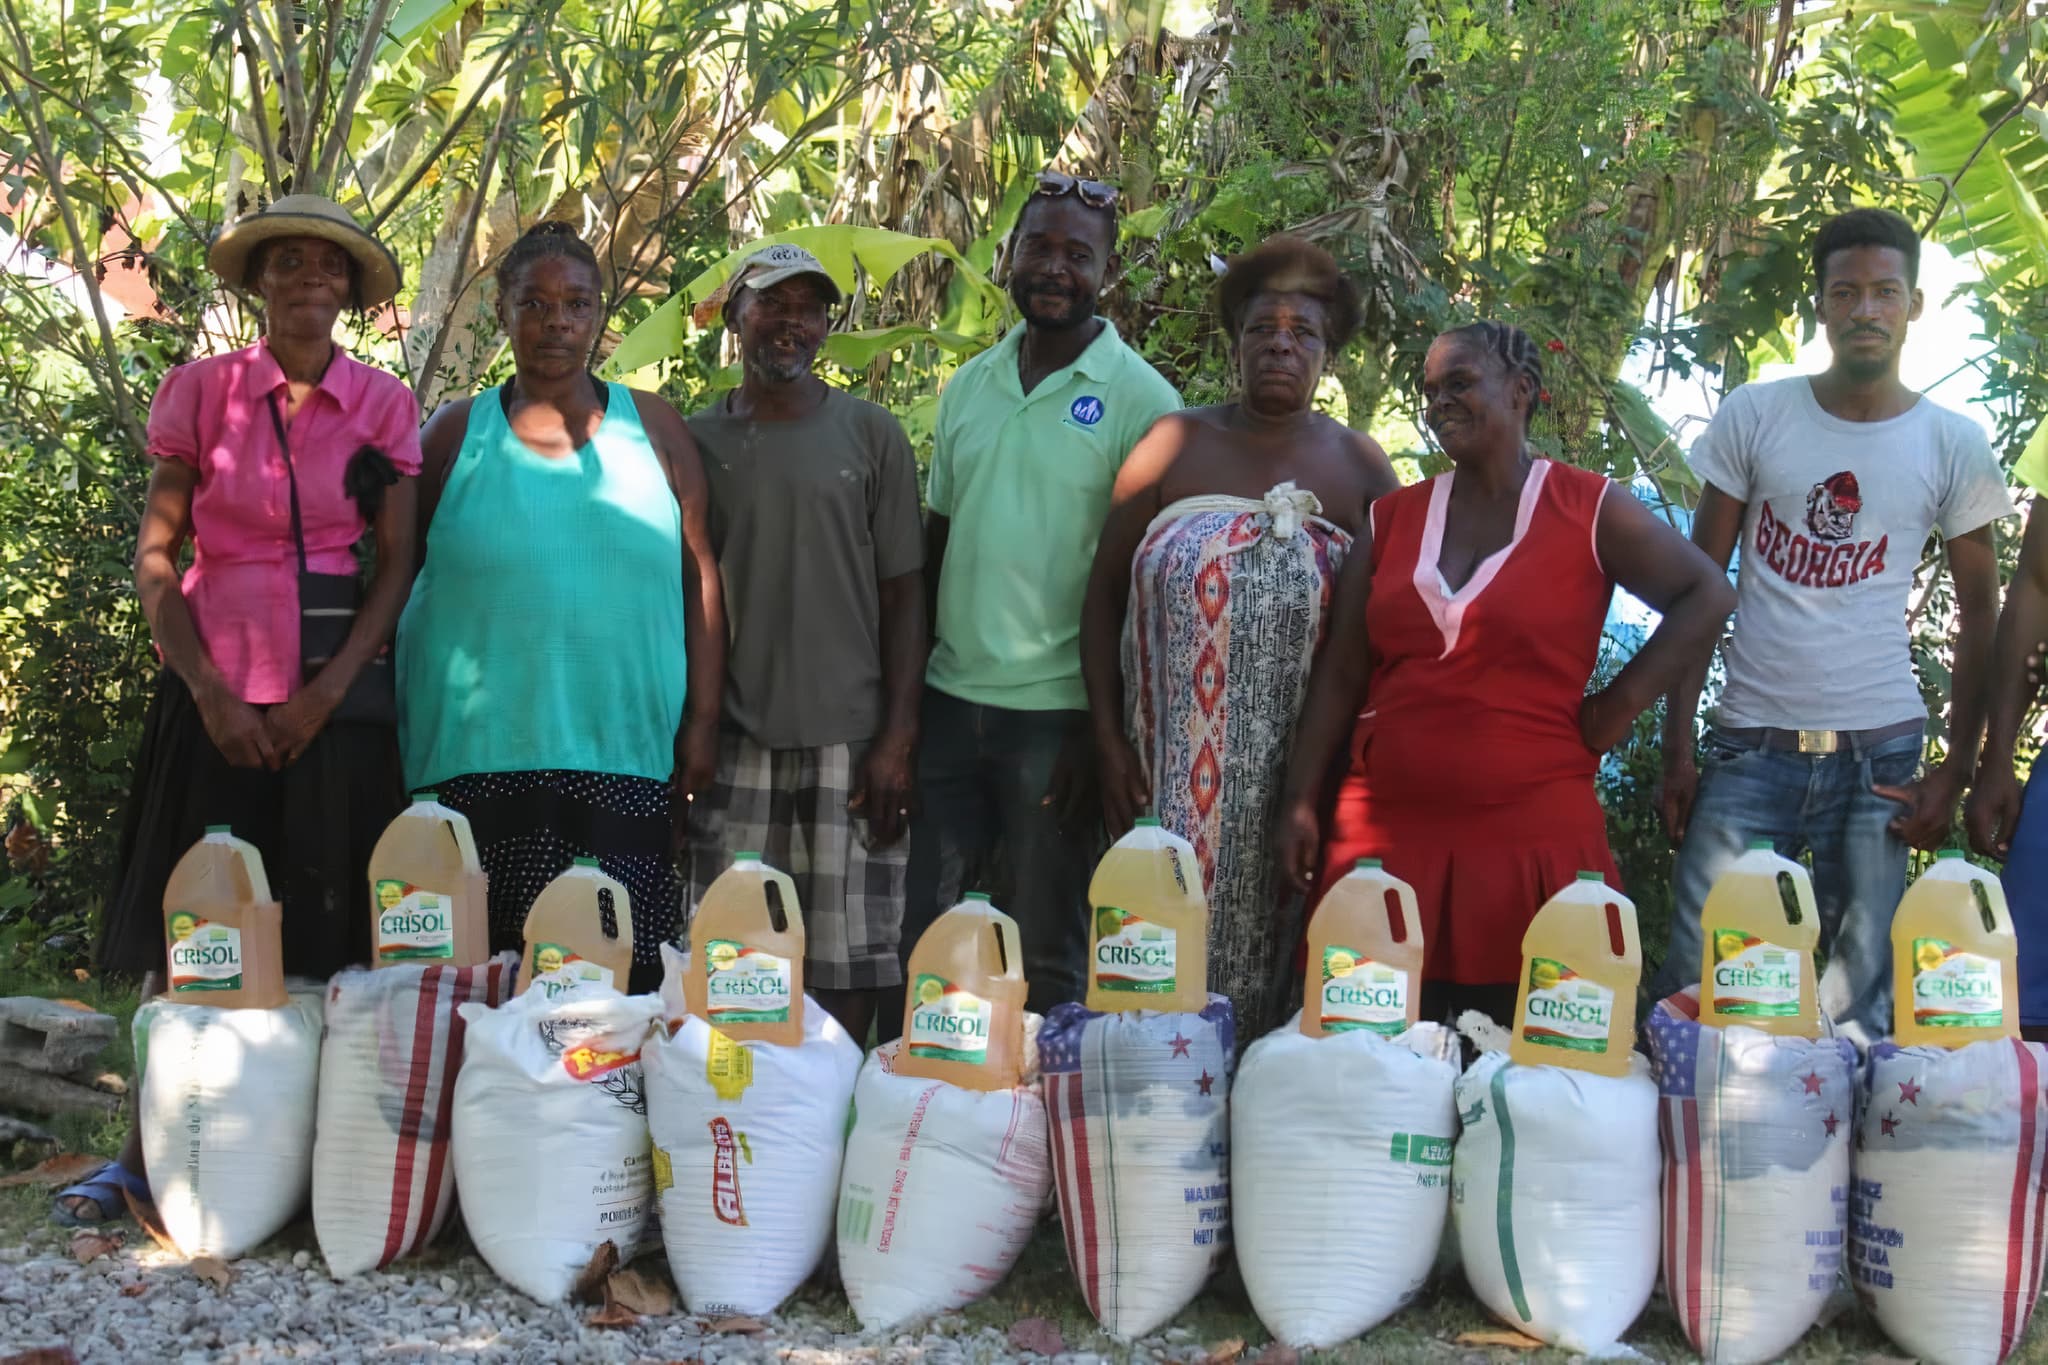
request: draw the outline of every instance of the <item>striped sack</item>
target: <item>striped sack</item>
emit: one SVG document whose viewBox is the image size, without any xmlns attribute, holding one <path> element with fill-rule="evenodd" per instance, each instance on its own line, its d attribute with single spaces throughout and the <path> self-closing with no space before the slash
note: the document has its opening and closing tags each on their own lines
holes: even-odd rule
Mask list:
<svg viewBox="0 0 2048 1365">
<path fill-rule="evenodd" d="M 454 1188 L 448 1149 L 451 1103 L 462 1055 L 465 1026 L 456 1011 L 466 1001 L 496 1006 L 510 990 L 518 955 L 506 952 L 476 967 L 406 964 L 370 970 L 354 968 L 337 973 L 328 989 L 313 1161 L 312 1199 L 316 1237 L 331 1272 L 337 1279 L 380 1268 L 425 1246 L 441 1229 L 453 1204 Z"/>
<path fill-rule="evenodd" d="M 1854 1164 L 1850 1249 L 1852 1277 L 1883 1330 L 1904 1350 L 1936 1365 L 1991 1365 L 2012 1355 L 2024 1338 L 2043 1280 L 2044 1149 L 2048 1149 L 2047 1047 L 2009 1039 L 1979 1042 L 1956 1050 L 1879 1042 L 1868 1058 Z"/>
<path fill-rule="evenodd" d="M 1774 1036 L 1743 1026 L 1717 1028 L 1699 1023 L 1697 986 L 1659 1003 L 1648 1024 L 1660 1092 L 1660 1121 L 1664 1150 L 1664 1275 L 1667 1296 L 1688 1340 L 1705 1360 L 1732 1365 L 1778 1359 L 1817 1321 L 1840 1276 L 1845 1242 L 1854 1092 L 1855 1049 L 1823 1019 L 1824 1038 Z"/>
<path fill-rule="evenodd" d="M 1549 1065 L 1523 1066 L 1497 1051 L 1486 1053 L 1461 1077 L 1455 1091 L 1462 1128 L 1453 1157 L 1452 1215 L 1466 1279 L 1480 1301 L 1505 1323 L 1542 1340 L 1584 1354 L 1610 1349 L 1643 1311 L 1655 1286 L 1659 1229 L 1657 1099 L 1647 1060 L 1632 1054 L 1630 1075 L 1611 1077 Z"/>
<path fill-rule="evenodd" d="M 1039 1042 L 1059 1210 L 1071 1265 L 1090 1311 L 1112 1335 L 1129 1340 L 1165 1325 L 1199 1293 L 1229 1245 L 1229 1126 L 1227 1100 L 1234 1046 L 1233 1018 L 1229 999 L 1214 994 L 1201 1014 L 1138 1011 L 1098 1015 L 1077 1004 L 1058 1005 L 1048 1015 Z"/>
</svg>

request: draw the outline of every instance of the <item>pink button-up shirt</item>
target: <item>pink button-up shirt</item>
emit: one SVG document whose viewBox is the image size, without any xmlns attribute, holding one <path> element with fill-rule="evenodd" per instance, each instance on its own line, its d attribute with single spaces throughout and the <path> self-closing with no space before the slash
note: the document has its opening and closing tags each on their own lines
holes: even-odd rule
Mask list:
<svg viewBox="0 0 2048 1365">
<path fill-rule="evenodd" d="M 292 535 L 288 475 L 265 398 L 274 392 L 281 415 L 288 401 L 288 381 L 266 345 L 183 364 L 166 374 L 151 406 L 146 437 L 150 456 L 182 461 L 200 472 L 191 510 L 195 559 L 181 585 L 198 634 L 211 659 L 240 698 L 252 704 L 281 703 L 300 687 L 297 557 Z M 352 548 L 368 528 L 342 484 L 347 464 L 362 445 L 377 446 L 403 475 L 416 475 L 421 467 L 417 406 L 411 390 L 399 379 L 340 352 L 287 426 L 296 471 L 309 570 L 330 573 L 356 572 Z"/>
</svg>

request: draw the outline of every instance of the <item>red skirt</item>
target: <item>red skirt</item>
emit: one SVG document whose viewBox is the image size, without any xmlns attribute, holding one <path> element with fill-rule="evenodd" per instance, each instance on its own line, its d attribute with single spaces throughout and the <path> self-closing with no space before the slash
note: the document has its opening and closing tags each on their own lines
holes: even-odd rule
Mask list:
<svg viewBox="0 0 2048 1365">
<path fill-rule="evenodd" d="M 1520 973 L 1522 936 L 1542 904 L 1586 870 L 1600 872 L 1612 888 L 1622 889 L 1591 775 L 1556 780 L 1516 791 L 1506 801 L 1492 790 L 1474 791 L 1471 800 L 1447 804 L 1437 792 L 1419 801 L 1382 778 L 1376 791 L 1366 775 L 1357 741 L 1371 721 L 1364 721 L 1354 739 L 1354 759 L 1327 823 L 1318 897 L 1361 858 L 1374 857 L 1415 890 L 1425 946 L 1425 979 L 1472 985 L 1514 984 Z"/>
</svg>

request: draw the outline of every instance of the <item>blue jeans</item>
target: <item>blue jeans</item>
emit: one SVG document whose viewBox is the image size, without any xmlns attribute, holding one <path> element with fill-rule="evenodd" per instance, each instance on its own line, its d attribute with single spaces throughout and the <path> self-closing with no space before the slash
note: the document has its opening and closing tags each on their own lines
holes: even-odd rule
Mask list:
<svg viewBox="0 0 2048 1365">
<path fill-rule="evenodd" d="M 1710 727 L 1702 745 L 1700 786 L 1673 872 L 1674 907 L 1666 955 L 1649 991 L 1654 1002 L 1698 981 L 1702 948 L 1701 912 L 1712 884 L 1754 839 L 1770 839 L 1780 855 L 1794 859 L 1809 851 L 1821 931 L 1820 950 L 1828 963 L 1817 985 L 1819 1006 L 1863 1045 L 1888 1035 L 1891 1027 L 1890 923 L 1904 889 L 1908 848 L 1886 828 L 1902 808 L 1870 791 L 1872 784 L 1902 785 L 1914 780 L 1923 744 L 1917 733 L 1823 755 L 1761 749 Z"/>
<path fill-rule="evenodd" d="M 2029 777 L 2021 811 L 2001 877 L 2019 944 L 2019 1014 L 2022 1027 L 2031 1030 L 2048 1026 L 2048 776 L 2043 775 L 2048 766 L 2037 760 Z"/>
<path fill-rule="evenodd" d="M 1065 826 L 1044 799 L 1057 759 L 1070 737 L 1085 743 L 1089 718 L 1085 711 L 1021 711 L 974 704 L 928 687 L 921 711 L 918 763 L 919 811 L 912 832 L 900 950 L 905 964 L 924 930 L 967 891 L 982 890 L 1019 925 L 1030 1010 L 1043 1014 L 1056 1004 L 1079 1000 L 1085 994 L 1089 881 L 1103 849 L 1098 810 L 1091 808 Z M 901 1009 L 883 1005 L 878 1035 L 884 1042 L 901 1031 Z"/>
</svg>

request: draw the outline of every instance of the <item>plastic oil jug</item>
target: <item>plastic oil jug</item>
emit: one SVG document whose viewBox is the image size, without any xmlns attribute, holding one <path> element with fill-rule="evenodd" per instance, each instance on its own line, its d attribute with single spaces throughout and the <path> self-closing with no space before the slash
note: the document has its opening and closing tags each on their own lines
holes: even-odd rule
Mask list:
<svg viewBox="0 0 2048 1365">
<path fill-rule="evenodd" d="M 1810 878 L 1804 866 L 1777 854 L 1769 840 L 1757 840 L 1714 882 L 1702 910 L 1703 940 L 1699 1020 L 1715 1027 L 1739 1024 L 1777 1035 L 1819 1037 L 1814 961 L 1820 930 Z"/>
<path fill-rule="evenodd" d="M 539 987 L 552 997 L 580 984 L 591 983 L 626 992 L 634 938 L 629 894 L 623 885 L 599 871 L 599 859 L 576 857 L 570 868 L 555 878 L 538 894 L 524 922 L 524 945 L 521 963 L 522 993 Z M 616 933 L 605 932 L 604 914 L 610 910 Z"/>
<path fill-rule="evenodd" d="M 282 962 L 281 905 L 273 899 L 260 853 L 252 844 L 234 837 L 228 825 L 208 826 L 202 839 L 182 856 L 167 881 L 164 898 L 169 999 L 218 1007 L 277 1008 L 288 1004 Z"/>
<path fill-rule="evenodd" d="M 1144 817 L 1108 850 L 1091 880 L 1089 895 L 1093 910 L 1086 1008 L 1100 1013 L 1142 1009 L 1196 1013 L 1207 1006 L 1207 906 L 1194 846 L 1150 817 Z"/>
<path fill-rule="evenodd" d="M 1599 872 L 1581 871 L 1577 879 L 1546 902 L 1525 932 L 1510 1055 L 1517 1064 L 1561 1066 L 1611 1076 L 1627 1075 L 1635 1040 L 1634 1015 L 1642 961 L 1634 903 L 1605 884 Z"/>
<path fill-rule="evenodd" d="M 732 865 L 709 885 L 690 925 L 691 959 L 683 982 L 686 1007 L 732 1039 L 798 1045 L 803 1041 L 805 931 L 795 885 L 788 875 L 765 864 L 758 852 L 737 852 Z"/>
<path fill-rule="evenodd" d="M 942 1081 L 970 1090 L 989 1091 L 1012 1088 L 1021 1081 L 1026 991 L 1017 924 L 992 905 L 988 895 L 976 892 L 940 916 L 920 937 L 908 959 L 903 1051 L 894 1068 L 900 1074 Z"/>
<path fill-rule="evenodd" d="M 487 881 L 466 816 L 438 802 L 436 792 L 416 792 L 412 805 L 398 815 L 378 839 L 369 860 L 372 926 L 372 966 L 382 967 L 415 962 L 469 967 L 489 957 Z"/>
<path fill-rule="evenodd" d="M 1892 924 L 1895 1041 L 1902 1045 L 1963 1046 L 1974 1042 L 2018 1036 L 2017 941 L 2001 883 L 1996 877 L 1970 864 L 1959 850 L 1943 850 L 1905 893 Z"/>
<path fill-rule="evenodd" d="M 1300 1027 L 1304 1035 L 1313 1036 L 1367 1029 L 1393 1038 L 1418 1022 L 1424 946 L 1414 892 L 1408 884 L 1386 872 L 1379 859 L 1366 858 L 1332 886 L 1312 918 L 1308 932 L 1308 965 Z"/>
</svg>

